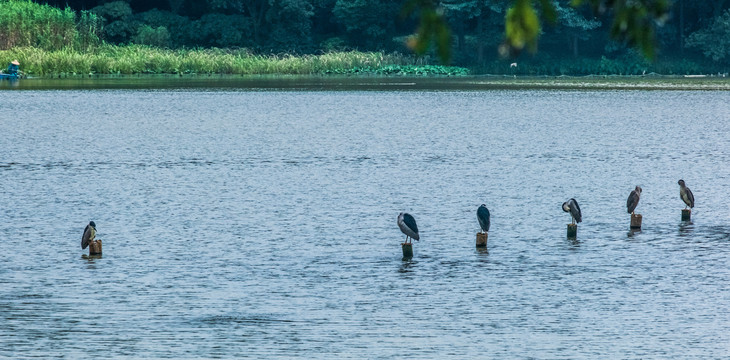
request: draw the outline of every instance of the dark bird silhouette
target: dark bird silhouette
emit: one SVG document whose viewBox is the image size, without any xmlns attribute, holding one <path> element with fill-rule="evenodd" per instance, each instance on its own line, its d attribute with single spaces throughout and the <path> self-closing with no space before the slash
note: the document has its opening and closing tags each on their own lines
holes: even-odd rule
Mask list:
<svg viewBox="0 0 730 360">
<path fill-rule="evenodd" d="M 633 214 L 635 209 L 636 208 L 638 204 L 640 199 L 640 195 L 642 191 L 642 187 L 636 186 L 634 190 L 632 190 L 627 200 L 627 211 L 629 214 Z"/>
<path fill-rule="evenodd" d="M 94 240 L 96 233 L 95 224 L 93 221 L 89 221 L 91 222 L 85 227 L 82 237 L 81 244 L 82 249 L 84 249 L 88 246 L 90 242 Z"/>
<path fill-rule="evenodd" d="M 686 205 L 685 210 L 687 207 L 692 208 L 694 207 L 694 198 L 693 194 L 690 189 L 686 186 L 684 180 L 681 179 L 677 182 L 680 186 L 680 197 L 684 202 Z"/>
<path fill-rule="evenodd" d="M 407 213 L 402 213 L 398 214 L 397 222 L 400 229 L 406 236 L 406 240 L 405 243 L 409 243 L 409 237 L 418 241 L 420 241 L 418 228 L 415 220 L 413 216 Z"/>
<path fill-rule="evenodd" d="M 566 202 L 563 203 L 562 206 L 563 211 L 570 213 L 571 217 L 571 224 L 579 223 L 582 222 L 582 214 L 579 206 L 577 202 L 573 197 Z"/>
<path fill-rule="evenodd" d="M 485 204 L 482 204 L 478 207 L 477 212 L 477 217 L 481 230 L 485 233 L 489 231 L 490 225 L 490 213 Z"/>
</svg>

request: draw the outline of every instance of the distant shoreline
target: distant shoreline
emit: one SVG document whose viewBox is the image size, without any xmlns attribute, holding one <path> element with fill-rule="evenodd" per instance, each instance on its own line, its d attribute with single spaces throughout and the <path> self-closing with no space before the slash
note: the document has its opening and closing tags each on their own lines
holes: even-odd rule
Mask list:
<svg viewBox="0 0 730 360">
<path fill-rule="evenodd" d="M 169 74 L 136 74 L 134 75 L 73 75 L 57 77 L 38 77 L 19 80 L 12 88 L 33 90 L 54 89 L 191 89 L 199 88 L 281 90 L 344 91 L 475 91 L 498 90 L 585 90 L 590 91 L 617 90 L 730 90 L 730 77 L 647 76 L 548 76 L 540 77 L 493 75 L 443 76 L 345 75 L 328 75 L 324 74 L 306 75 L 242 75 L 196 74 L 179 75 Z M 0 89 L 8 89 L 9 81 L 0 82 Z"/>
<path fill-rule="evenodd" d="M 191 49 L 169 49 L 140 45 L 113 45 L 105 44 L 83 51 L 66 48 L 59 50 L 47 50 L 31 47 L 20 47 L 0 51 L 0 69 L 13 60 L 19 60 L 21 71 L 32 77 L 55 77 L 152 74 L 158 75 L 373 75 L 418 76 L 457 76 L 487 74 L 498 76 L 641 76 L 652 77 L 658 74 L 705 77 L 709 74 L 729 75 L 723 67 L 711 72 L 690 62 L 669 61 L 650 63 L 640 60 L 577 59 L 552 61 L 548 58 L 536 57 L 515 62 L 505 59 L 488 62 L 477 68 L 469 68 L 434 64 L 432 58 L 396 53 L 345 51 L 306 55 L 284 54 L 255 54 L 246 49 L 209 48 Z"/>
</svg>

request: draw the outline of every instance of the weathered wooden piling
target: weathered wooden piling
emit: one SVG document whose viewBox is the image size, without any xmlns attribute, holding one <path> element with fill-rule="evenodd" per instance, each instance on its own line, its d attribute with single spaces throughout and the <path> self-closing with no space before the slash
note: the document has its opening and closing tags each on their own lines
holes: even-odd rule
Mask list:
<svg viewBox="0 0 730 360">
<path fill-rule="evenodd" d="M 102 241 L 100 240 L 94 240 L 89 243 L 89 255 L 101 255 L 102 253 Z"/>
<path fill-rule="evenodd" d="M 690 221 L 691 219 L 691 209 L 683 209 L 682 211 L 681 220 L 684 221 Z"/>
<path fill-rule="evenodd" d="M 633 229 L 640 229 L 642 224 L 642 215 L 640 214 L 631 214 L 630 228 Z"/>
<path fill-rule="evenodd" d="M 406 259 L 412 258 L 413 256 L 413 254 L 412 243 L 402 243 L 403 258 Z"/>
<path fill-rule="evenodd" d="M 577 224 L 568 224 L 567 227 L 567 238 L 571 239 L 575 239 L 577 236 Z"/>
<path fill-rule="evenodd" d="M 488 237 L 488 233 L 484 232 L 478 232 L 476 235 L 476 247 L 479 248 L 486 248 L 487 246 Z"/>
</svg>

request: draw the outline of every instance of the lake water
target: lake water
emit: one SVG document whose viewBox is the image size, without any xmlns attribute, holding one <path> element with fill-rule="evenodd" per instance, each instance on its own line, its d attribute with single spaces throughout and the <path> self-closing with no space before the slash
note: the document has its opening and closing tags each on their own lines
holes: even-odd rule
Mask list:
<svg viewBox="0 0 730 360">
<path fill-rule="evenodd" d="M 43 90 L 5 91 L 0 122 L 0 358 L 449 358 L 721 358 L 730 355 L 730 139 L 730 94 L 726 91 L 448 89 L 367 88 L 327 89 L 228 86 L 224 88 Z M 403 261 L 396 218 L 402 210 L 415 215 L 422 236 L 410 261 Z M 475 249 L 476 208 L 484 202 L 493 214 L 487 252 Z M 103 257 L 87 257 L 78 244 L 87 221 L 94 220 L 104 247 Z M 576 242 L 566 239 L 567 216 L 560 205 L 573 196 L 584 211 Z M 637 211 L 643 215 L 643 230 L 630 232 L 625 200 L 636 184 L 644 189 Z M 680 222 L 679 178 L 693 190 L 696 200 L 691 222 Z"/>
</svg>

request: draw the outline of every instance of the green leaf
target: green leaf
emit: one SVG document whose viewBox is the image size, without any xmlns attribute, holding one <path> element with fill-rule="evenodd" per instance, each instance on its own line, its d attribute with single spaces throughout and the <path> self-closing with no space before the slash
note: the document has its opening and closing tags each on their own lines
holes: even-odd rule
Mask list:
<svg viewBox="0 0 730 360">
<path fill-rule="evenodd" d="M 554 24 L 557 22 L 557 11 L 554 3 L 550 0 L 540 0 L 541 7 L 543 14 L 545 18 L 549 23 Z"/>
<path fill-rule="evenodd" d="M 537 40 L 540 30 L 540 26 L 537 14 L 530 0 L 516 0 L 515 5 L 507 10 L 505 20 L 505 31 L 506 43 L 513 49 L 518 51 L 527 46 L 530 51 L 535 52 L 537 49 Z"/>
<path fill-rule="evenodd" d="M 447 64 L 450 62 L 451 52 L 451 32 L 443 17 L 443 12 L 436 8 L 434 3 L 429 0 L 410 0 L 405 4 L 402 14 L 409 17 L 414 11 L 420 11 L 420 21 L 414 37 L 409 40 L 407 44 L 416 54 L 421 55 L 425 54 L 433 43 L 435 44 L 437 53 L 442 63 Z"/>
</svg>

